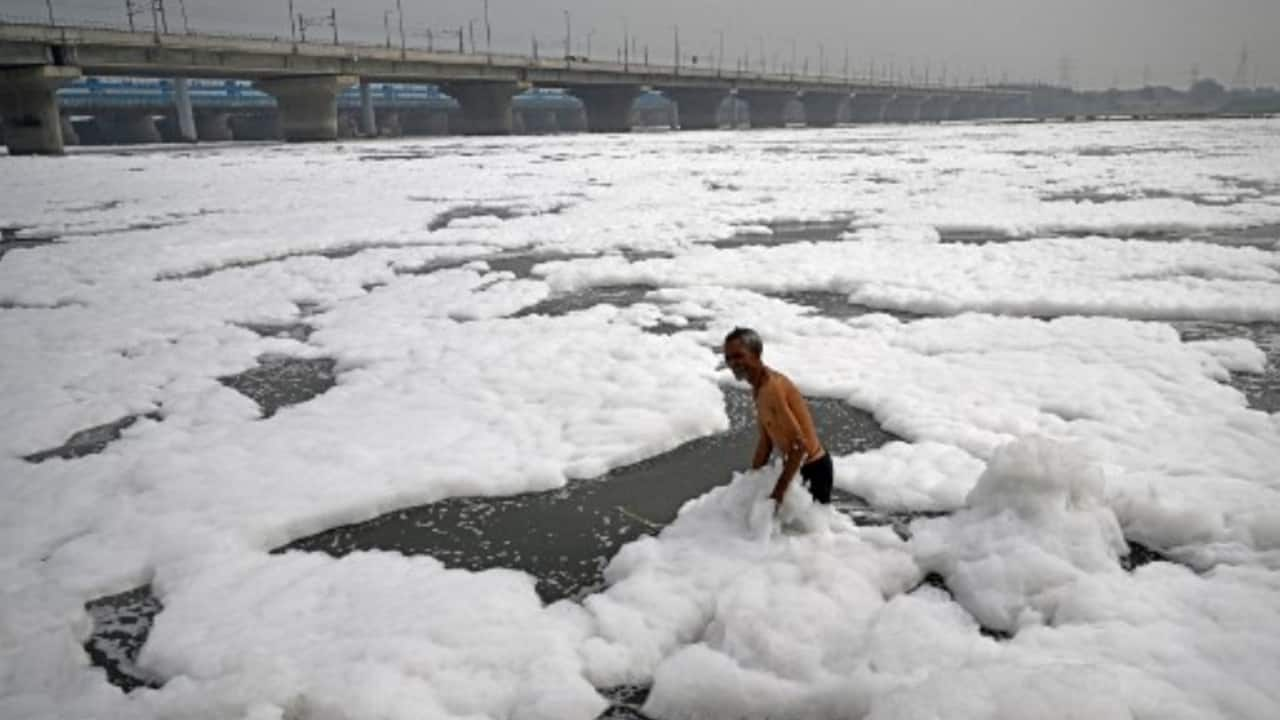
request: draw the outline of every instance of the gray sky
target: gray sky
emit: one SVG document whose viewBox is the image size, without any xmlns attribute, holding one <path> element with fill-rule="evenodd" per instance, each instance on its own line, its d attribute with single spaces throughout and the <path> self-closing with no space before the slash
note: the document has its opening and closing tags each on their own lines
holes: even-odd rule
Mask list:
<svg viewBox="0 0 1280 720">
<path fill-rule="evenodd" d="M 590 30 L 593 57 L 614 57 L 622 39 L 624 18 L 639 47 L 647 46 L 654 62 L 668 62 L 672 56 L 675 23 L 679 25 L 683 55 L 699 54 L 701 63 L 717 52 L 721 30 L 725 36 L 725 65 L 732 68 L 747 51 L 757 65 L 761 39 L 769 62 L 789 63 L 794 40 L 800 64 L 807 55 L 811 71 L 817 71 L 820 44 L 824 45 L 828 74 L 841 74 L 847 45 L 852 66 L 864 74 L 873 59 L 880 72 L 890 64 L 923 80 L 926 66 L 935 81 L 946 65 L 949 80 L 976 78 L 1059 81 L 1066 65 L 1076 87 L 1140 86 L 1147 66 L 1153 82 L 1186 87 L 1195 64 L 1202 75 L 1230 84 L 1244 45 L 1250 54 L 1249 81 L 1280 86 L 1280 44 L 1273 39 L 1280 26 L 1280 0 L 789 0 L 782 2 L 714 0 L 489 0 L 495 50 L 529 52 L 535 34 L 544 53 L 562 54 L 565 34 L 564 9 L 570 11 L 575 54 L 583 54 Z M 287 0 L 184 0 L 192 29 L 288 36 Z M 437 44 L 458 43 L 440 34 L 483 17 L 483 0 L 401 0 L 411 44 L 426 46 L 425 27 L 434 27 Z M 294 0 L 297 11 L 320 15 L 336 5 L 342 39 L 382 41 L 384 10 L 394 10 L 395 0 Z M 56 14 L 63 20 L 125 22 L 125 0 L 52 0 Z M 0 14 L 9 17 L 45 17 L 45 0 L 0 0 Z M 181 27 L 179 0 L 166 0 L 171 28 Z M 483 25 L 475 24 L 477 45 L 483 49 Z M 314 36 L 328 37 L 329 28 L 314 28 Z M 136 21 L 150 27 L 147 14 Z"/>
</svg>

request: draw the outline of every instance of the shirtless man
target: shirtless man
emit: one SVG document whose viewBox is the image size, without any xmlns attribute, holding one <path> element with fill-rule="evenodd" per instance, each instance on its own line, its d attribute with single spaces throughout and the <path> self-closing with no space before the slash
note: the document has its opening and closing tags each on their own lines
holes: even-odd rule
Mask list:
<svg viewBox="0 0 1280 720">
<path fill-rule="evenodd" d="M 753 389 L 760 433 L 752 464 L 753 470 L 764 466 L 775 448 L 783 458 L 784 466 L 770 497 L 779 504 L 798 470 L 814 500 L 825 504 L 830 502 L 833 480 L 833 466 L 830 457 L 819 442 L 807 403 L 788 377 L 764 365 L 761 359 L 764 344 L 754 329 L 736 328 L 725 337 L 723 349 L 725 361 L 737 379 L 747 381 Z"/>
</svg>

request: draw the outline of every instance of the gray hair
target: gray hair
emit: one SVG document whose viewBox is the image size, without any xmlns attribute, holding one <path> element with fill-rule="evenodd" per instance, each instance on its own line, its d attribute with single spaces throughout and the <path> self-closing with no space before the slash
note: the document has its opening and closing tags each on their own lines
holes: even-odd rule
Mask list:
<svg viewBox="0 0 1280 720">
<path fill-rule="evenodd" d="M 763 342 L 759 334 L 753 329 L 741 327 L 735 327 L 724 339 L 725 344 L 734 341 L 739 341 L 750 351 L 757 356 L 762 355 L 763 349 Z"/>
</svg>

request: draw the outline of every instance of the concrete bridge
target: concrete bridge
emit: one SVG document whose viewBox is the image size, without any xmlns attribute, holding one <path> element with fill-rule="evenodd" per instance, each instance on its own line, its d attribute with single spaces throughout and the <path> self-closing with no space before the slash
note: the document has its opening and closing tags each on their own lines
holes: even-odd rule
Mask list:
<svg viewBox="0 0 1280 720">
<path fill-rule="evenodd" d="M 752 127 L 776 127 L 787 123 L 789 105 L 800 103 L 807 126 L 826 127 L 842 122 L 908 122 L 1018 116 L 1028 111 L 1028 93 L 1012 90 L 881 83 L 843 78 L 723 71 L 713 68 L 539 58 L 491 54 L 446 53 L 379 46 L 335 45 L 191 34 L 165 34 L 36 25 L 0 25 L 0 113 L 10 154 L 62 152 L 62 124 L 55 89 L 82 75 L 175 77 L 178 112 L 184 135 L 195 138 L 193 110 L 185 78 L 227 78 L 253 80 L 257 88 L 275 98 L 283 137 L 290 141 L 324 141 L 338 137 L 338 98 L 349 86 L 362 86 L 362 125 L 371 126 L 376 122 L 368 83 L 432 83 L 459 102 L 465 130 L 473 134 L 504 134 L 514 131 L 512 97 L 530 87 L 563 88 L 583 102 L 587 131 L 624 132 L 631 128 L 632 104 L 646 87 L 659 91 L 677 103 L 680 129 L 718 128 L 722 106 L 731 97 L 746 101 Z"/>
</svg>

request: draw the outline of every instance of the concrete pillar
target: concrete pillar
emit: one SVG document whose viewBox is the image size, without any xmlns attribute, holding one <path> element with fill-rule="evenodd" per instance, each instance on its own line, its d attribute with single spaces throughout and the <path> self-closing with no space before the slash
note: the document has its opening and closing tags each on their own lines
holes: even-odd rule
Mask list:
<svg viewBox="0 0 1280 720">
<path fill-rule="evenodd" d="M 162 142 L 163 139 L 152 115 L 149 111 L 122 112 L 106 112 L 95 115 L 95 121 L 103 141 L 108 144 L 150 144 Z"/>
<path fill-rule="evenodd" d="M 254 85 L 260 90 L 273 96 L 277 102 L 280 126 L 285 140 L 290 142 L 334 141 L 338 135 L 337 97 L 342 91 L 357 82 L 357 77 L 342 75 L 275 78 L 259 80 Z"/>
<path fill-rule="evenodd" d="M 61 130 L 63 139 L 65 145 L 78 145 L 80 140 L 72 122 L 69 116 L 63 115 L 60 119 Z"/>
<path fill-rule="evenodd" d="M 590 132 L 630 132 L 632 125 L 632 111 L 635 100 L 640 93 L 639 86 L 624 85 L 614 86 L 610 85 L 570 87 L 570 92 L 582 101 L 585 109 L 587 129 Z"/>
<path fill-rule="evenodd" d="M 361 103 L 360 126 L 360 133 L 367 137 L 375 137 L 379 134 L 371 89 L 367 80 L 362 79 L 360 83 L 360 99 Z"/>
<path fill-rule="evenodd" d="M 61 154 L 64 150 L 64 140 L 62 132 L 62 121 L 55 94 L 58 87 L 80 75 L 80 69 L 58 66 L 38 66 L 0 70 L 0 117 L 5 128 L 4 139 L 11 155 L 44 154 Z"/>
<path fill-rule="evenodd" d="M 729 96 L 728 91 L 718 88 L 660 88 L 661 92 L 675 103 L 679 129 L 694 130 L 715 129 L 719 127 L 719 112 L 723 103 Z"/>
<path fill-rule="evenodd" d="M 177 78 L 173 80 L 175 108 L 179 138 L 185 142 L 197 142 L 198 136 L 189 89 L 189 83 L 187 78 Z"/>
<path fill-rule="evenodd" d="M 806 92 L 802 97 L 806 125 L 810 127 L 833 127 L 840 121 L 844 108 L 850 99 L 848 94 L 840 93 L 828 93 Z"/>
<path fill-rule="evenodd" d="M 495 135 L 510 134 L 513 130 L 513 120 L 512 99 L 521 89 L 518 84 L 505 82 L 452 82 L 440 85 L 443 91 L 457 100 L 461 107 L 463 123 L 462 132 L 471 135 Z"/>
<path fill-rule="evenodd" d="M 929 96 L 919 95 L 899 95 L 886 109 L 886 121 L 902 123 L 918 122 L 920 119 L 922 106 Z"/>
<path fill-rule="evenodd" d="M 234 138 L 229 122 L 229 117 L 227 113 L 218 111 L 203 111 L 195 114 L 196 137 L 201 141 L 218 142 L 230 141 Z"/>
<path fill-rule="evenodd" d="M 751 128 L 782 127 L 786 126 L 786 112 L 788 104 L 795 99 L 795 93 L 788 91 L 740 91 L 738 95 L 747 102 L 750 119 Z"/>
<path fill-rule="evenodd" d="M 956 100 L 955 96 L 947 95 L 932 95 L 922 105 L 920 111 L 920 119 L 927 122 L 942 122 L 950 119 L 951 112 Z"/>
</svg>

